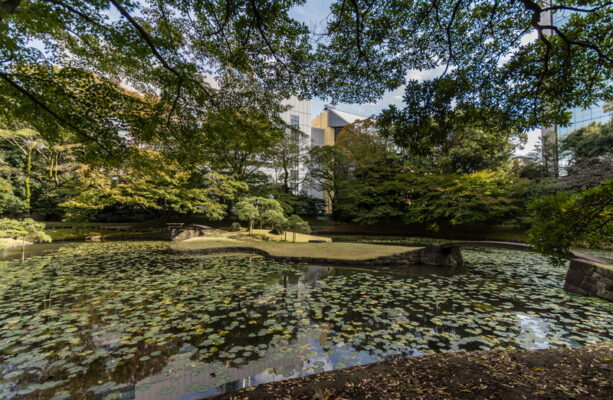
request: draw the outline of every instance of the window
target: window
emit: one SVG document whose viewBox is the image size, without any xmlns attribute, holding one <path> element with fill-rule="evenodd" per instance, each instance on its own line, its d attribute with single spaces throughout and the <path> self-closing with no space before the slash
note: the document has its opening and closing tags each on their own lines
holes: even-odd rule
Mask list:
<svg viewBox="0 0 613 400">
<path fill-rule="evenodd" d="M 299 116 L 294 115 L 290 115 L 290 125 L 295 127 L 299 127 Z"/>
</svg>

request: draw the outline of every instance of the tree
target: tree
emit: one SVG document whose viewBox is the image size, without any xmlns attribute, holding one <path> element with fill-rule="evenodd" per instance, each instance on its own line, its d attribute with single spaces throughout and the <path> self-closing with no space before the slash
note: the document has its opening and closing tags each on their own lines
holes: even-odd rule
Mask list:
<svg viewBox="0 0 613 400">
<path fill-rule="evenodd" d="M 435 76 L 422 82 L 409 80 L 405 94 L 406 114 L 415 116 L 416 126 L 431 119 L 441 122 L 458 109 L 467 117 L 479 110 L 479 119 L 490 127 L 518 129 L 568 122 L 567 109 L 574 106 L 588 106 L 609 98 L 612 61 L 610 41 L 611 13 L 605 0 L 568 0 L 552 4 L 528 0 L 511 1 L 465 0 L 333 0 L 323 32 L 313 32 L 290 16 L 293 7 L 303 4 L 303 0 L 213 0 L 202 3 L 188 0 L 154 1 L 0 0 L 0 111 L 30 122 L 47 136 L 57 126 L 70 130 L 82 140 L 104 148 L 121 146 L 121 130 L 151 141 L 188 140 L 208 112 L 216 109 L 220 98 L 204 80 L 203 73 L 221 74 L 229 70 L 254 79 L 283 99 L 295 92 L 346 102 L 375 101 L 387 91 L 405 85 L 408 72 L 421 71 Z M 151 102 L 119 95 L 117 82 L 126 82 Z M 565 24 L 548 25 L 548 13 L 574 12 Z M 534 32 L 538 39 L 529 40 Z"/>
<path fill-rule="evenodd" d="M 293 194 L 297 191 L 299 183 L 299 166 L 307 157 L 310 146 L 307 142 L 308 137 L 296 126 L 287 130 L 282 140 L 274 146 L 272 156 L 269 164 L 275 171 L 275 175 L 281 180 L 279 182 L 284 193 Z"/>
<path fill-rule="evenodd" d="M 252 235 L 254 223 L 257 219 L 259 215 L 259 211 L 255 204 L 251 202 L 246 200 L 242 200 L 235 204 L 234 209 L 234 213 L 240 220 L 244 221 L 248 221 L 249 225 L 249 235 Z"/>
<path fill-rule="evenodd" d="M 571 249 L 581 246 L 595 247 L 610 244 L 613 237 L 613 178 L 604 181 L 601 185 L 585 190 L 577 192 L 567 191 L 561 192 L 534 200 L 530 205 L 532 227 L 529 231 L 530 242 L 536 250 L 547 256 L 555 264 L 560 265 L 571 256 Z"/>
<path fill-rule="evenodd" d="M 381 135 L 390 139 L 403 150 L 412 168 L 424 171 L 443 173 L 471 173 L 486 169 L 495 170 L 508 167 L 514 149 L 513 138 L 524 140 L 524 135 L 509 131 L 494 130 L 483 127 L 483 123 L 473 121 L 448 123 L 442 124 L 438 122 L 430 121 L 427 126 L 416 127 L 404 114 L 407 110 L 401 110 L 391 107 L 383 112 L 377 122 Z"/>
<path fill-rule="evenodd" d="M 529 183 L 502 171 L 481 171 L 476 173 L 461 175 L 438 175 L 402 174 L 397 177 L 405 189 L 401 194 L 405 202 L 403 220 L 407 223 L 417 223 L 426 224 L 430 230 L 438 230 L 442 222 L 448 223 L 452 225 L 471 224 L 487 222 L 491 223 L 514 217 L 522 211 L 518 196 Z"/>
<path fill-rule="evenodd" d="M 305 221 L 297 215 L 292 215 L 287 218 L 287 223 L 288 229 L 292 232 L 293 236 L 293 242 L 297 241 L 296 240 L 296 233 L 311 234 L 311 229 L 307 221 Z"/>
<path fill-rule="evenodd" d="M 337 0 L 333 3 L 324 33 L 326 40 L 318 46 L 312 92 L 329 96 L 336 102 L 372 102 L 388 91 L 398 88 L 407 83 L 404 98 L 405 108 L 401 113 L 410 125 L 425 136 L 431 135 L 432 121 L 447 128 L 479 121 L 491 132 L 518 131 L 568 122 L 567 108 L 590 106 L 611 96 L 610 76 L 613 66 L 613 48 L 610 44 L 611 15 L 608 2 L 599 0 L 547 2 L 527 0 L 501 2 L 484 0 L 350 1 Z M 552 26 L 548 17 L 552 12 L 557 18 L 562 12 L 572 13 L 566 22 L 556 21 Z M 406 76 L 416 71 L 428 77 L 422 81 L 415 79 L 406 82 Z M 529 39 L 534 32 L 537 39 Z"/>
<path fill-rule="evenodd" d="M 23 207 L 23 202 L 15 195 L 12 184 L 6 179 L 0 178 L 0 214 L 7 214 L 16 213 L 22 211 Z"/>
<path fill-rule="evenodd" d="M 272 231 L 276 234 L 282 234 L 288 222 L 287 219 L 282 211 L 274 209 L 269 209 L 264 211 L 261 215 L 260 219 L 264 225 L 270 226 Z"/>
<path fill-rule="evenodd" d="M 61 205 L 67 210 L 67 217 L 73 219 L 91 219 L 101 210 L 107 207 L 127 207 L 151 213 L 154 217 L 167 219 L 171 213 L 186 214 L 201 214 L 213 220 L 224 218 L 226 205 L 222 202 L 234 197 L 239 192 L 246 189 L 246 185 L 217 173 L 185 168 L 175 161 L 165 158 L 162 154 L 146 149 L 133 154 L 131 159 L 126 160 L 124 168 L 117 168 L 85 166 L 80 172 L 81 179 L 73 189 L 74 196 Z"/>
<path fill-rule="evenodd" d="M 324 192 L 324 200 L 329 203 L 327 208 L 335 212 L 339 199 L 343 197 L 348 182 L 349 172 L 349 168 L 347 156 L 343 150 L 337 146 L 322 146 L 312 148 L 309 152 L 309 157 L 306 164 L 308 168 L 308 183 L 316 190 Z"/>
<path fill-rule="evenodd" d="M 271 214 L 267 214 L 270 218 L 275 218 L 279 215 L 284 215 L 282 206 L 275 199 L 262 197 L 247 197 L 236 203 L 234 207 L 234 213 L 240 220 L 249 222 L 249 234 L 252 235 L 253 227 L 255 222 L 263 223 L 265 219 L 264 215 L 265 215 L 267 211 L 276 211 L 275 215 Z"/>
<path fill-rule="evenodd" d="M 295 74 L 308 60 L 309 41 L 307 27 L 288 17 L 289 9 L 300 1 L 212 0 L 203 4 L 185 0 L 167 2 L 118 0 L 108 2 L 65 0 L 0 0 L 0 111 L 34 123 L 35 127 L 46 134 L 53 131 L 47 128 L 60 126 L 71 131 L 83 141 L 98 146 L 99 151 L 113 151 L 121 146 L 121 131 L 153 141 L 162 141 L 169 138 L 189 140 L 190 132 L 198 129 L 198 122 L 209 111 L 217 108 L 222 98 L 204 81 L 203 73 L 222 74 L 224 70 L 233 70 L 244 76 L 252 76 L 279 95 L 274 98 L 287 98 Z M 139 92 L 142 99 L 121 95 L 117 82 L 124 82 Z"/>
<path fill-rule="evenodd" d="M 4 129 L 0 129 L 0 139 L 2 139 L 16 148 L 20 153 L 24 159 L 24 168 L 22 172 L 23 176 L 24 198 L 24 204 L 26 209 L 29 210 L 31 205 L 31 187 L 30 183 L 32 174 L 32 169 L 33 157 L 35 152 L 42 152 L 42 149 L 46 146 L 37 132 L 31 129 L 24 128 L 14 130 Z"/>
<path fill-rule="evenodd" d="M 26 240 L 34 240 L 42 242 L 51 242 L 51 237 L 44 232 L 45 227 L 44 223 L 37 222 L 29 218 L 20 221 L 6 218 L 2 218 L 0 221 L 0 237 L 20 238 L 22 241 L 22 261 L 25 261 L 25 246 Z"/>
<path fill-rule="evenodd" d="M 605 124 L 597 123 L 592 123 L 586 126 L 576 129 L 563 139 L 561 145 L 561 150 L 563 154 L 570 156 L 571 162 L 575 164 L 587 160 L 596 158 L 602 156 L 613 154 L 613 120 Z"/>
<path fill-rule="evenodd" d="M 176 137 L 176 142 L 171 146 L 183 162 L 189 161 L 197 164 L 205 161 L 215 169 L 228 174 L 241 181 L 248 181 L 258 172 L 261 167 L 268 166 L 274 159 L 277 152 L 276 147 L 285 140 L 288 131 L 294 131 L 279 115 L 289 108 L 282 105 L 271 91 L 254 80 L 232 73 L 227 73 L 215 80 L 219 87 L 214 94 L 219 97 L 214 108 L 199 114 L 201 120 L 196 123 L 197 128 L 187 137 Z"/>
</svg>

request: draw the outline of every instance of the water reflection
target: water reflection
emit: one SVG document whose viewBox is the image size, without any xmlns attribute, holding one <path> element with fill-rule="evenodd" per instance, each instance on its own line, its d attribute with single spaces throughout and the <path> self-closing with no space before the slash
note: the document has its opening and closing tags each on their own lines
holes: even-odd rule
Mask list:
<svg viewBox="0 0 613 400">
<path fill-rule="evenodd" d="M 4 279 L 0 281 L 0 389 L 3 398 L 169 399 L 196 399 L 243 387 L 402 356 L 452 351 L 579 346 L 613 338 L 612 304 L 569 295 L 560 289 L 565 270 L 550 267 L 541 257 L 531 253 L 490 249 L 465 251 L 466 267 L 464 271 L 433 267 L 392 268 L 374 270 L 283 264 L 247 257 L 201 257 L 167 254 L 162 243 L 85 244 L 50 255 L 0 265 Z"/>
</svg>

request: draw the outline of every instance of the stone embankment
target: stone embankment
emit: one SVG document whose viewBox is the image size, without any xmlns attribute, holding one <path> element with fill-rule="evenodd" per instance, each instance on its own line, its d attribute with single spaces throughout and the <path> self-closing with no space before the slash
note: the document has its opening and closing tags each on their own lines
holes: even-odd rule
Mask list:
<svg viewBox="0 0 613 400">
<path fill-rule="evenodd" d="M 367 259 L 340 259 L 316 257 L 298 257 L 276 256 L 271 254 L 264 250 L 246 246 L 226 247 L 210 248 L 194 250 L 183 250 L 179 251 L 200 254 L 233 253 L 250 253 L 257 254 L 276 261 L 287 262 L 298 262 L 312 264 L 347 266 L 371 267 L 392 266 L 427 265 L 453 267 L 463 267 L 463 259 L 459 246 L 452 244 L 444 244 L 442 245 L 433 245 L 391 255 Z"/>
<path fill-rule="evenodd" d="M 613 301 L 613 265 L 604 264 L 593 261 L 581 259 L 572 259 L 567 273 L 564 287 L 565 290 L 580 294 L 592 296 L 611 301 Z"/>
</svg>

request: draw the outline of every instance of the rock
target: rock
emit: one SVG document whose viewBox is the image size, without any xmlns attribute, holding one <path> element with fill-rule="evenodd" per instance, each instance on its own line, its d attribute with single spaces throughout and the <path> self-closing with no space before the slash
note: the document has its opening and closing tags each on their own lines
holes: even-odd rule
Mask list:
<svg viewBox="0 0 613 400">
<path fill-rule="evenodd" d="M 600 264 L 595 262 L 581 259 L 572 259 L 567 272 L 565 282 L 564 289 L 571 292 L 601 298 L 609 301 L 613 301 L 613 265 Z"/>
<path fill-rule="evenodd" d="M 420 262 L 424 264 L 442 266 L 459 267 L 463 267 L 463 259 L 459 245 L 451 244 L 443 244 L 441 245 L 432 245 L 425 248 L 421 251 Z"/>
<path fill-rule="evenodd" d="M 197 237 L 205 236 L 205 231 L 212 229 L 211 227 L 204 225 L 191 224 L 186 226 L 176 227 L 172 228 L 170 237 L 172 241 L 181 241 Z"/>
</svg>

